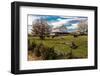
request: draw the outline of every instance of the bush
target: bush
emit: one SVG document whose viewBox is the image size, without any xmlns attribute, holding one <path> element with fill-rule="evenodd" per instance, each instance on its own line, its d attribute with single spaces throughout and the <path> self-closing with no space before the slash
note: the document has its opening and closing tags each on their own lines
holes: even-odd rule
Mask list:
<svg viewBox="0 0 100 76">
<path fill-rule="evenodd" d="M 31 42 L 28 38 L 28 50 L 30 51 L 34 50 L 35 46 L 36 48 L 36 43 L 35 42 Z"/>
<path fill-rule="evenodd" d="M 37 57 L 41 56 L 39 49 L 39 46 L 36 46 L 34 49 L 34 53 Z"/>
<path fill-rule="evenodd" d="M 34 43 L 32 43 L 32 47 L 34 47 L 34 49 L 32 49 L 34 54 L 38 57 L 40 57 L 41 56 L 43 60 L 45 60 L 56 59 L 57 53 L 56 55 L 55 51 L 53 47 L 51 48 L 47 47 L 42 43 L 41 43 L 38 45 L 37 45 Z"/>
<path fill-rule="evenodd" d="M 48 59 L 56 59 L 57 55 L 55 52 L 54 47 L 48 49 L 49 51 L 48 52 L 49 54 Z"/>
<path fill-rule="evenodd" d="M 31 45 L 32 47 L 32 52 L 34 52 L 34 48 L 36 47 L 36 43 L 34 42 L 33 41 Z"/>
<path fill-rule="evenodd" d="M 57 53 L 56 55 L 55 51 L 53 47 L 52 48 L 46 47 L 42 47 L 41 50 L 41 55 L 44 60 L 47 60 L 56 59 Z"/>
<path fill-rule="evenodd" d="M 46 46 L 42 43 L 38 44 L 38 45 L 34 42 L 30 43 L 30 39 L 28 43 L 29 45 L 29 50 L 30 48 L 32 52 L 38 57 L 40 57 L 41 56 L 43 60 L 47 60 L 58 59 L 62 59 L 66 58 L 70 59 L 73 58 L 72 53 L 71 51 L 69 54 L 65 53 L 60 53 L 59 55 L 57 54 L 55 49 L 53 48 L 55 47 L 48 47 Z"/>
<path fill-rule="evenodd" d="M 28 51 L 32 50 L 32 47 L 31 42 L 28 38 Z"/>
</svg>

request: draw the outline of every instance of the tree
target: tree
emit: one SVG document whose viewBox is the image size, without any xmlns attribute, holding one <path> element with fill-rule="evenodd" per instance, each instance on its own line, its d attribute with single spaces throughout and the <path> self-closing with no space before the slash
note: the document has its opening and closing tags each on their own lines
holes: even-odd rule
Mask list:
<svg viewBox="0 0 100 76">
<path fill-rule="evenodd" d="M 59 27 L 60 31 L 65 32 L 67 31 L 67 27 L 63 25 Z"/>
<path fill-rule="evenodd" d="M 87 34 L 88 30 L 88 25 L 86 21 L 82 21 L 78 24 L 78 28 L 81 34 Z"/>
<path fill-rule="evenodd" d="M 44 39 L 46 38 L 44 37 L 50 33 L 50 29 L 48 24 L 46 20 L 41 18 L 37 19 L 32 25 L 32 32 L 33 36 L 34 34 L 39 36 L 41 40 L 42 39 L 43 40 Z"/>
</svg>

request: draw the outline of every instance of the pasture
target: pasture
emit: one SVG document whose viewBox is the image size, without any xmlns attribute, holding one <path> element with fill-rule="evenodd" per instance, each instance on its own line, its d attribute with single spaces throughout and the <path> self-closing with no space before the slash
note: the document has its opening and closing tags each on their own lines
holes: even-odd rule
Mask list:
<svg viewBox="0 0 100 76">
<path fill-rule="evenodd" d="M 56 54 L 60 55 L 60 54 L 64 55 L 65 54 L 66 55 L 71 52 L 73 56 L 73 58 L 71 59 L 78 58 L 76 59 L 83 58 L 87 58 L 88 56 L 88 48 L 87 44 L 88 46 L 87 40 L 87 36 L 80 36 L 76 37 L 76 38 L 71 35 L 66 35 L 68 36 L 59 36 L 54 38 L 50 37 L 46 37 L 44 38 L 46 39 L 42 40 L 38 37 L 28 37 L 29 41 L 30 39 L 30 44 L 32 44 L 32 42 L 35 42 L 38 46 L 41 42 L 44 46 L 49 47 L 51 47 L 49 48 L 53 47 L 56 53 Z M 72 42 L 76 43 L 74 44 L 78 46 L 76 49 L 73 49 L 70 47 Z M 35 56 L 33 56 L 31 52 L 29 53 L 28 51 L 28 56 L 30 57 L 31 55 L 31 58 L 28 58 L 28 60 L 32 60 L 32 57 L 37 57 Z M 61 59 L 70 59 L 66 56 L 62 58 L 58 58 Z M 40 56 L 39 59 L 41 60 Z M 34 61 L 34 58 L 33 59 Z M 38 61 L 38 58 L 37 59 Z"/>
</svg>

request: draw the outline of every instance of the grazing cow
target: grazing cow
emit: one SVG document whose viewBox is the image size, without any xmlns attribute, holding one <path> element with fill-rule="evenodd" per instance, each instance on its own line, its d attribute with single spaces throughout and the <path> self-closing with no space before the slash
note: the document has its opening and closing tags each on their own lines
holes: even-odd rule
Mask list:
<svg viewBox="0 0 100 76">
<path fill-rule="evenodd" d="M 48 38 L 51 36 L 49 35 L 45 36 Z"/>
<path fill-rule="evenodd" d="M 52 38 L 58 37 L 60 35 L 55 34 L 57 35 L 52 35 Z"/>
<path fill-rule="evenodd" d="M 73 42 L 72 41 L 70 48 L 75 49 L 79 47 Z"/>
<path fill-rule="evenodd" d="M 76 38 L 80 35 L 74 34 L 73 37 Z"/>
<path fill-rule="evenodd" d="M 52 39 L 57 36 L 53 35 L 52 38 Z"/>
</svg>

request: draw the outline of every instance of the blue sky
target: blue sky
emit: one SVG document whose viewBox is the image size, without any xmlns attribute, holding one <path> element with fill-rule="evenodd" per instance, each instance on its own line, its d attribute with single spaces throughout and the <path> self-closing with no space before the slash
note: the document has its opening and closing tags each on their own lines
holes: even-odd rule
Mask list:
<svg viewBox="0 0 100 76">
<path fill-rule="evenodd" d="M 58 27 L 63 25 L 67 27 L 68 30 L 74 30 L 78 28 L 78 26 L 77 26 L 80 22 L 81 21 L 83 20 L 86 21 L 88 20 L 88 17 L 78 16 L 58 16 L 44 15 L 28 15 L 28 24 L 29 26 L 32 25 L 32 21 L 33 23 L 36 19 L 41 18 L 47 20 L 48 24 L 54 28 Z M 27 28 L 30 30 L 31 28 L 32 27 Z"/>
</svg>

